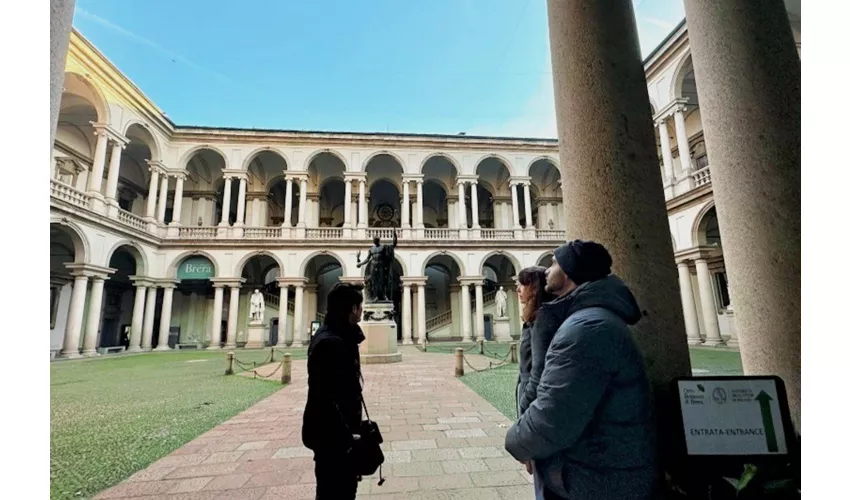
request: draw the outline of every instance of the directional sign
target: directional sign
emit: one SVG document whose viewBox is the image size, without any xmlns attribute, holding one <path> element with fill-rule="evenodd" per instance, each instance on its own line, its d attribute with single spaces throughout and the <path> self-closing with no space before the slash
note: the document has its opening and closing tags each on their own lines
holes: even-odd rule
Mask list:
<svg viewBox="0 0 850 500">
<path fill-rule="evenodd" d="M 738 377 L 726 379 L 721 378 L 707 379 L 683 379 L 677 381 L 678 391 L 688 455 L 756 455 L 787 454 L 788 450 L 779 399 L 779 394 L 775 379 Z"/>
</svg>

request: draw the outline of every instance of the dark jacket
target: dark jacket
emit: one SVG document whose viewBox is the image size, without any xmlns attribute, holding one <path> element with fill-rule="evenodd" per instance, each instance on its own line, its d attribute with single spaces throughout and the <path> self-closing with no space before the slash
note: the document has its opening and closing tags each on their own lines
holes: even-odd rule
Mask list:
<svg viewBox="0 0 850 500">
<path fill-rule="evenodd" d="M 520 338 L 519 351 L 519 372 L 516 389 L 517 419 L 527 407 L 522 407 L 521 400 L 531 377 L 532 363 L 532 341 L 531 336 L 532 324 L 524 323 Z"/>
<path fill-rule="evenodd" d="M 302 433 L 302 443 L 317 454 L 326 453 L 343 453 L 351 447 L 353 440 L 353 434 L 358 433 L 362 415 L 362 393 L 359 350 L 358 345 L 365 337 L 358 325 L 346 325 L 339 328 L 322 325 L 312 338 L 308 350 L 307 370 L 308 374 L 308 396 L 303 416 Z"/>
<path fill-rule="evenodd" d="M 568 299 L 566 295 L 541 304 L 537 316 L 530 333 L 531 365 L 528 382 L 520 395 L 519 404 L 519 410 L 520 414 L 525 412 L 531 403 L 537 396 L 537 390 L 544 368 L 546 354 L 557 330 L 565 320 L 567 311 L 562 302 Z"/>
<path fill-rule="evenodd" d="M 585 283 L 557 303 L 564 308 L 566 320 L 557 331 L 548 351 L 536 398 L 506 435 L 506 450 L 519 461 L 532 460 L 549 488 L 571 500 L 594 499 L 640 500 L 651 498 L 655 484 L 655 432 L 650 389 L 642 356 L 627 326 L 637 322 L 641 315 L 633 295 L 620 279 L 612 275 L 601 280 Z"/>
</svg>

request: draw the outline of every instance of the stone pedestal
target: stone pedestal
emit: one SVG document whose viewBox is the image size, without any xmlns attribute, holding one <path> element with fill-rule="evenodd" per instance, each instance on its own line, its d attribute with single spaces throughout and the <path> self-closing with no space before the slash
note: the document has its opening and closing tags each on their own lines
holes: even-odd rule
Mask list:
<svg viewBox="0 0 850 500">
<path fill-rule="evenodd" d="M 245 348 L 251 349 L 252 348 L 260 348 L 264 347 L 265 332 L 267 328 L 264 323 L 251 321 L 248 326 L 246 343 Z"/>
<path fill-rule="evenodd" d="M 500 342 L 509 342 L 513 340 L 511 333 L 510 318 L 506 317 L 497 317 L 493 319 L 494 333 L 494 340 Z"/>
<path fill-rule="evenodd" d="M 360 326 L 364 333 L 365 339 L 359 346 L 361 364 L 392 363 L 401 361 L 401 354 L 398 350 L 397 343 L 397 327 L 393 317 L 393 304 L 389 302 L 364 303 L 363 321 L 361 321 Z"/>
</svg>

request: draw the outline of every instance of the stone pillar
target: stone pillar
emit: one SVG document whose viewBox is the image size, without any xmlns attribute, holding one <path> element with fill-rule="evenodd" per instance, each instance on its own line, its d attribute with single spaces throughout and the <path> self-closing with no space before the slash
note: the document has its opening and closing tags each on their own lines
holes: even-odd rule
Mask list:
<svg viewBox="0 0 850 500">
<path fill-rule="evenodd" d="M 168 340 L 170 332 L 171 318 L 173 299 L 173 292 L 176 285 L 171 283 L 163 286 L 163 299 L 161 309 L 161 313 L 158 340 L 158 344 L 155 350 L 158 351 L 166 351 L 171 349 L 168 345 Z"/>
<path fill-rule="evenodd" d="M 81 333 L 83 318 L 83 309 L 85 305 L 88 277 L 81 274 L 76 274 L 72 290 L 71 301 L 69 307 L 62 350 L 60 356 L 66 358 L 77 358 L 81 357 L 79 350 L 80 333 Z"/>
<path fill-rule="evenodd" d="M 302 283 L 297 283 L 295 286 L 294 321 L 293 330 L 293 344 L 296 334 L 300 340 L 300 346 L 309 346 L 309 335 L 303 323 L 304 317 L 304 289 L 305 285 Z"/>
<path fill-rule="evenodd" d="M 368 224 L 367 216 L 366 189 L 366 180 L 362 177 L 359 182 L 358 193 L 358 203 L 359 211 L 358 224 L 358 228 L 366 228 Z"/>
<path fill-rule="evenodd" d="M 160 188 L 158 200 L 157 214 L 156 218 L 159 223 L 164 224 L 164 220 L 167 202 L 167 197 L 169 181 L 169 176 L 166 174 L 164 174 L 160 182 Z"/>
<path fill-rule="evenodd" d="M 351 206 L 352 184 L 352 178 L 346 178 L 344 183 L 345 187 L 344 202 L 344 222 L 343 227 L 348 228 L 352 228 L 351 217 Z"/>
<path fill-rule="evenodd" d="M 92 286 L 90 296 L 86 329 L 83 341 L 83 350 L 82 354 L 85 356 L 98 356 L 97 346 L 100 322 L 102 311 L 102 301 L 104 285 L 104 278 L 99 276 L 92 277 Z"/>
<path fill-rule="evenodd" d="M 703 342 L 700 336 L 698 319 L 693 292 L 689 265 L 687 261 L 677 263 L 679 278 L 679 284 L 688 344 L 691 345 L 698 345 Z"/>
<path fill-rule="evenodd" d="M 223 310 L 223 306 L 224 284 L 214 283 L 214 303 L 211 336 L 210 343 L 207 349 L 221 349 L 221 325 Z"/>
<path fill-rule="evenodd" d="M 278 340 L 276 345 L 279 347 L 287 346 L 292 344 L 292 338 L 287 337 L 286 331 L 288 320 L 288 298 L 289 284 L 279 284 L 279 303 L 278 326 Z"/>
<path fill-rule="evenodd" d="M 147 289 L 147 284 L 140 282 L 135 282 L 136 290 L 134 300 L 134 304 L 131 322 L 131 328 L 128 351 L 140 351 L 144 315 L 145 301 Z"/>
<path fill-rule="evenodd" d="M 457 182 L 458 198 L 458 228 L 467 230 L 468 226 L 466 214 L 465 191 L 465 181 L 460 180 Z"/>
<path fill-rule="evenodd" d="M 425 283 L 417 284 L 417 332 L 419 344 L 424 344 L 427 335 L 426 310 Z"/>
<path fill-rule="evenodd" d="M 299 193 L 300 197 L 299 204 L 299 214 L 298 227 L 306 227 L 307 225 L 308 212 L 307 207 L 307 178 L 300 178 L 300 189 Z"/>
<path fill-rule="evenodd" d="M 664 400 L 672 377 L 690 375 L 690 362 L 681 309 L 669 305 L 679 303 L 675 265 L 662 183 L 658 182 L 660 175 L 645 76 L 641 60 L 634 12 L 631 0 L 600 0 L 592 2 L 549 0 L 547 4 L 561 163 L 565 240 L 588 239 L 604 244 L 613 257 L 613 271 L 628 284 L 644 314 L 633 330 L 645 358 L 649 378 Z"/>
<path fill-rule="evenodd" d="M 517 185 L 512 183 L 510 187 L 511 191 L 512 203 L 511 201 L 513 220 L 513 225 L 514 229 L 521 229 L 518 202 Z"/>
<path fill-rule="evenodd" d="M 232 179 L 226 175 L 224 178 L 224 187 L 222 203 L 222 211 L 219 226 L 229 226 L 229 217 L 231 201 L 231 197 Z"/>
<path fill-rule="evenodd" d="M 409 180 L 402 180 L 403 190 L 403 195 L 401 211 L 401 225 L 402 229 L 410 228 L 410 201 Z"/>
<path fill-rule="evenodd" d="M 286 178 L 286 186 L 285 201 L 284 214 L 283 227 L 292 227 L 292 193 L 293 185 L 291 178 Z"/>
<path fill-rule="evenodd" d="M 239 182 L 239 188 L 237 202 L 237 218 L 234 226 L 245 226 L 246 193 L 247 187 L 247 177 L 240 177 Z"/>
<path fill-rule="evenodd" d="M 412 325 L 411 316 L 412 312 L 411 301 L 411 285 L 403 282 L 402 313 L 402 344 L 409 345 L 413 343 L 412 338 Z"/>
<path fill-rule="evenodd" d="M 479 218 L 479 210 L 478 189 L 478 185 L 477 181 L 471 181 L 470 184 L 471 197 L 472 209 L 472 225 L 473 229 L 480 229 Z"/>
<path fill-rule="evenodd" d="M 800 432 L 801 334 L 800 298 L 801 242 L 801 64 L 783 1 L 743 2 L 723 0 L 707 3 L 685 0 L 685 8 L 695 73 L 699 86 L 700 107 L 723 246 L 725 265 L 735 297 L 735 312 L 744 371 L 748 374 L 776 374 L 785 381 L 792 415 Z M 729 48 L 718 52 L 719 45 Z"/>
<path fill-rule="evenodd" d="M 485 340 L 484 329 L 484 311 L 483 288 L 483 283 L 475 283 L 475 299 L 476 303 L 475 324 L 476 329 L 475 338 L 477 340 Z"/>
<path fill-rule="evenodd" d="M 416 204 L 417 218 L 416 224 L 418 230 L 424 228 L 424 224 L 423 205 L 424 207 L 423 182 L 424 178 L 420 178 L 416 180 L 417 186 L 417 200 Z"/>
<path fill-rule="evenodd" d="M 97 138 L 92 165 L 92 169 L 89 173 L 87 189 L 88 194 L 93 196 L 102 198 L 101 188 L 106 156 L 106 152 L 108 141 L 107 131 L 99 126 L 95 126 L 95 134 Z"/>
<path fill-rule="evenodd" d="M 236 284 L 231 284 L 229 288 L 230 292 L 229 309 L 228 313 L 227 330 L 225 349 L 232 349 L 236 347 L 237 336 L 240 290 L 240 285 Z"/>
<path fill-rule="evenodd" d="M 118 203 L 116 199 L 117 187 L 119 177 L 121 153 L 125 146 L 124 142 L 114 141 L 112 147 L 108 169 L 107 176 L 106 192 L 105 194 L 107 204 L 118 207 Z"/>
<path fill-rule="evenodd" d="M 656 122 L 656 126 L 658 131 L 661 145 L 663 168 L 665 177 L 664 182 L 664 186 L 671 184 L 675 181 L 675 176 L 673 166 L 673 161 L 669 135 L 666 119 L 663 119 Z"/>
<path fill-rule="evenodd" d="M 462 342 L 470 342 L 472 338 L 470 329 L 471 325 L 471 308 L 469 292 L 469 285 L 464 282 L 461 286 L 461 301 L 462 309 L 461 324 Z"/>
<path fill-rule="evenodd" d="M 150 180 L 147 200 L 146 201 L 146 219 L 155 220 L 156 205 L 157 201 L 157 196 L 159 173 L 159 169 L 154 166 L 150 166 L 149 169 L 151 175 Z"/>
<path fill-rule="evenodd" d="M 50 151 L 54 146 L 55 136 L 61 103 L 67 54 L 75 5 L 75 0 L 50 0 L 50 7 L 50 144 Z"/>
<path fill-rule="evenodd" d="M 525 227 L 527 229 L 534 229 L 535 227 L 533 222 L 531 205 L 530 186 L 530 182 L 526 182 L 523 184 L 524 192 L 524 202 L 526 222 Z"/>
<path fill-rule="evenodd" d="M 183 194 L 184 180 L 183 175 L 178 175 L 176 178 L 173 207 L 172 219 L 169 225 L 174 226 L 180 226 L 181 222 Z"/>
<path fill-rule="evenodd" d="M 147 351 L 151 350 L 152 344 L 153 329 L 155 317 L 155 310 L 157 294 L 157 289 L 154 285 L 147 288 L 146 296 L 146 300 L 144 318 L 144 322 L 141 346 L 142 351 Z"/>
<path fill-rule="evenodd" d="M 711 275 L 709 271 L 707 261 L 703 259 L 697 259 L 695 262 L 697 274 L 697 278 L 700 295 L 704 329 L 706 335 L 705 346 L 713 346 L 724 345 L 720 332 L 715 301 Z"/>
<path fill-rule="evenodd" d="M 689 176 L 693 170 L 691 162 L 689 144 L 685 124 L 684 114 L 685 106 L 680 104 L 677 107 L 674 113 L 674 121 L 676 132 L 677 145 L 678 149 L 681 167 L 685 177 Z"/>
</svg>

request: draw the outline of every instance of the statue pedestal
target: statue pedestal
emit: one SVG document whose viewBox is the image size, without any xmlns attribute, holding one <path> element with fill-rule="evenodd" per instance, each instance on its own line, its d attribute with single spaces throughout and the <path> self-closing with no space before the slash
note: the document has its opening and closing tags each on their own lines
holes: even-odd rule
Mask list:
<svg viewBox="0 0 850 500">
<path fill-rule="evenodd" d="M 506 317 L 495 317 L 494 320 L 494 340 L 500 342 L 509 342 L 513 340 L 511 333 L 510 318 Z"/>
<path fill-rule="evenodd" d="M 247 336 L 245 348 L 251 349 L 252 348 L 263 348 L 264 346 L 265 333 L 267 328 L 265 324 L 260 322 L 251 321 L 248 325 Z"/>
<path fill-rule="evenodd" d="M 362 364 L 392 363 L 401 361 L 401 354 L 398 350 L 397 343 L 397 327 L 393 317 L 393 302 L 375 302 L 364 304 L 363 321 L 360 322 L 360 326 L 364 333 L 365 339 L 359 346 L 360 355 Z"/>
</svg>

